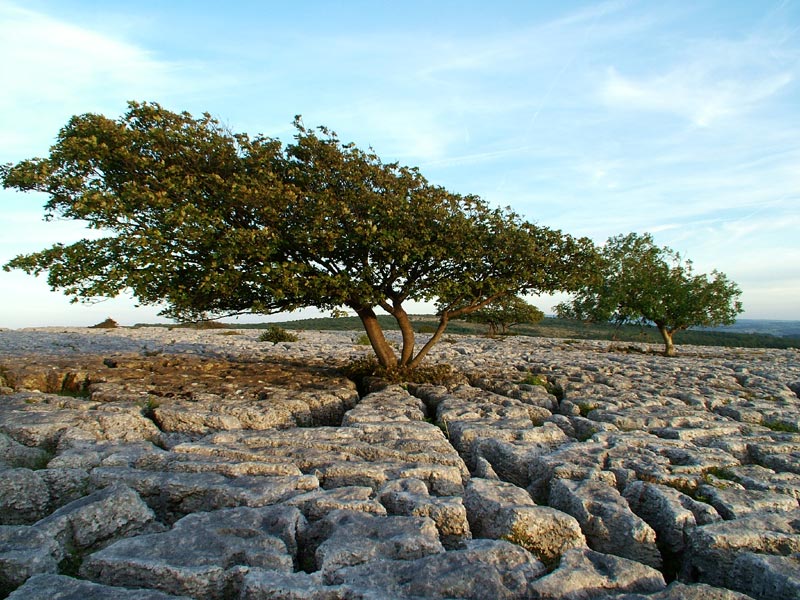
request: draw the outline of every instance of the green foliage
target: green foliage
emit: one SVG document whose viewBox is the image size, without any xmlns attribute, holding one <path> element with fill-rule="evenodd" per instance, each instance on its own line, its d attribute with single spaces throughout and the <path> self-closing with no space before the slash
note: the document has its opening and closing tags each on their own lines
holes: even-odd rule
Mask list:
<svg viewBox="0 0 800 600">
<path fill-rule="evenodd" d="M 544 375 L 538 374 L 529 373 L 526 377 L 521 380 L 520 383 L 525 385 L 548 386 L 548 380 Z"/>
<path fill-rule="evenodd" d="M 522 324 L 534 324 L 544 319 L 544 313 L 536 307 L 529 304 L 517 296 L 504 296 L 476 311 L 466 315 L 464 319 L 470 322 L 485 324 L 489 326 L 491 335 L 506 334 L 511 327 Z"/>
<path fill-rule="evenodd" d="M 127 290 L 143 304 L 160 304 L 169 318 L 193 321 L 247 313 L 270 314 L 311 306 L 335 312 L 344 306 L 358 316 L 383 367 L 416 367 L 450 322 L 506 296 L 576 289 L 592 269 L 596 252 L 591 242 L 527 223 L 509 209 L 493 209 L 478 197 L 457 195 L 427 182 L 417 169 L 383 162 L 376 155 L 340 141 L 335 133 L 323 127 L 310 131 L 296 118 L 294 143 L 285 145 L 273 138 L 232 133 L 211 116 L 169 112 L 156 103 L 130 103 L 127 113 L 117 121 L 93 113 L 73 117 L 61 131 L 48 157 L 0 167 L 4 187 L 46 193 L 45 217 L 84 221 L 95 234 L 69 245 L 59 244 L 33 254 L 16 256 L 3 267 L 37 274 L 47 271 L 48 283 L 79 301 L 114 296 Z M 415 347 L 415 335 L 403 303 L 438 299 L 441 313 L 434 334 L 420 350 Z M 399 357 L 387 342 L 375 311 L 379 307 L 391 315 L 404 335 Z"/>
<path fill-rule="evenodd" d="M 371 345 L 371 343 L 369 338 L 366 334 L 362 334 L 355 340 L 355 344 L 358 345 L 362 345 L 367 346 Z"/>
<path fill-rule="evenodd" d="M 348 363 L 341 368 L 342 373 L 350 379 L 359 382 L 368 377 L 376 377 L 392 383 L 408 383 L 446 385 L 460 378 L 459 374 L 448 364 L 441 364 L 421 366 L 413 369 L 407 367 L 397 366 L 390 368 L 383 367 L 374 357 L 362 357 Z"/>
<path fill-rule="evenodd" d="M 667 247 L 658 248 L 649 234 L 631 234 L 610 238 L 601 252 L 602 261 L 595 277 L 587 280 L 571 302 L 558 305 L 555 310 L 559 316 L 594 321 L 612 321 L 620 325 L 626 323 L 655 324 L 665 342 L 665 354 L 674 354 L 672 337 L 676 332 L 699 326 L 707 327 L 733 323 L 737 314 L 742 313 L 742 306 L 738 299 L 741 293 L 738 287 L 722 273 L 713 270 L 710 276 L 693 274 L 692 263 Z"/>
<path fill-rule="evenodd" d="M 297 335 L 286 330 L 278 326 L 274 325 L 270 327 L 263 333 L 259 336 L 258 341 L 263 342 L 271 342 L 275 344 L 283 342 L 295 342 L 299 339 Z"/>
</svg>

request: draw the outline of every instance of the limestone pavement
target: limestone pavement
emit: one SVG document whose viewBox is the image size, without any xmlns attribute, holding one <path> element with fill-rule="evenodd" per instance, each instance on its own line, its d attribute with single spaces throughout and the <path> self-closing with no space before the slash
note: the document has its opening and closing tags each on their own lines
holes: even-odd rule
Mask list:
<svg viewBox="0 0 800 600">
<path fill-rule="evenodd" d="M 258 331 L 236 330 L 50 328 L 0 331 L 0 597 L 20 598 L 377 599 L 389 598 L 742 599 L 800 599 L 800 353 L 796 350 L 758 350 L 682 347 L 677 358 L 664 358 L 647 345 L 515 337 L 501 339 L 449 336 L 434 349 L 428 362 L 449 362 L 459 375 L 448 385 L 370 383 L 360 390 L 336 368 L 368 353 L 355 332 L 301 332 L 299 342 L 272 344 L 258 341 Z"/>
</svg>

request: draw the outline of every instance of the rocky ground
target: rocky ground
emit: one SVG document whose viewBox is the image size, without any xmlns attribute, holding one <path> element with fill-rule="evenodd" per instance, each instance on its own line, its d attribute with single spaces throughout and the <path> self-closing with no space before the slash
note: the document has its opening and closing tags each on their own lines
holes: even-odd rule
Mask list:
<svg viewBox="0 0 800 600">
<path fill-rule="evenodd" d="M 334 368 L 369 351 L 355 343 L 360 333 L 301 333 L 298 343 L 259 343 L 257 331 L 150 329 L 50 329 L 0 331 L 0 595 L 12 598 L 241 599 L 523 598 L 708 599 L 800 599 L 800 352 L 682 347 L 680 357 L 668 360 L 644 345 L 524 338 L 497 340 L 451 336 L 434 349 L 430 361 L 452 364 L 462 376 L 452 385 L 372 386 L 361 392 Z"/>
</svg>

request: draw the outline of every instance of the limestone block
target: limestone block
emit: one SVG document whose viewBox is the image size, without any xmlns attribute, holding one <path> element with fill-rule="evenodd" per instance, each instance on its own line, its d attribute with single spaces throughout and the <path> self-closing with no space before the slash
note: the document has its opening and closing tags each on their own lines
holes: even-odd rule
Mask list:
<svg viewBox="0 0 800 600">
<path fill-rule="evenodd" d="M 394 421 L 423 421 L 425 417 L 425 406 L 421 400 L 413 396 L 400 386 L 392 385 L 375 392 L 370 393 L 363 397 L 357 406 L 346 412 L 342 421 L 342 426 L 350 426 L 356 423 Z"/>
<path fill-rule="evenodd" d="M 251 566 L 291 573 L 294 568 L 293 553 L 296 553 L 298 533 L 305 528 L 305 520 L 297 509 L 285 507 L 248 508 L 243 507 L 190 515 L 177 522 L 171 531 L 162 533 L 143 535 L 119 541 L 87 557 L 80 570 L 81 576 L 108 585 L 124 587 L 143 587 L 173 594 L 213 600 L 229 597 L 231 587 L 239 580 L 237 566 Z"/>
<path fill-rule="evenodd" d="M 643 564 L 608 554 L 604 554 L 587 549 L 576 549 L 569 550 L 563 555 L 558 568 L 549 574 L 533 582 L 530 586 L 532 593 L 529 597 L 545 600 L 580 600 L 607 597 L 613 592 L 633 592 L 650 593 L 665 589 L 665 582 L 660 572 Z"/>
<path fill-rule="evenodd" d="M 50 506 L 51 510 L 58 508 L 93 492 L 95 488 L 92 484 L 88 470 L 76 468 L 47 468 L 36 472 L 48 488 L 50 499 Z"/>
<path fill-rule="evenodd" d="M 19 443 L 5 433 L 0 433 L 0 466 L 4 466 L 14 468 L 24 468 L 35 469 L 43 467 L 53 457 L 48 453 L 40 448 L 26 446 Z"/>
<path fill-rule="evenodd" d="M 712 507 L 697 501 L 673 488 L 657 484 L 635 481 L 626 487 L 623 494 L 630 508 L 649 525 L 655 530 L 660 544 L 672 553 L 680 553 L 685 548 L 688 532 L 699 524 L 705 524 L 720 520 L 719 516 Z"/>
<path fill-rule="evenodd" d="M 624 594 L 620 596 L 614 596 L 614 600 L 753 600 L 752 597 L 732 590 L 710 586 L 706 584 L 686 584 L 678 581 L 674 581 L 662 591 L 651 594 Z"/>
<path fill-rule="evenodd" d="M 145 504 L 136 492 L 127 486 L 118 484 L 98 491 L 65 505 L 47 517 L 36 523 L 35 528 L 58 542 L 66 555 L 76 552 L 80 554 L 99 548 L 115 540 L 146 532 L 158 531 L 161 527 L 156 521 L 155 513 Z"/>
<path fill-rule="evenodd" d="M 736 557 L 730 579 L 732 587 L 761 600 L 794 600 L 800 597 L 800 552 L 787 556 L 780 556 L 759 554 L 744 552 Z"/>
<path fill-rule="evenodd" d="M 0 526 L 0 594 L 9 592 L 21 585 L 31 576 L 43 573 L 56 573 L 62 554 L 61 548 L 56 541 L 44 533 L 32 527 L 26 526 Z"/>
<path fill-rule="evenodd" d="M 661 556 L 656 544 L 656 533 L 647 523 L 633 513 L 625 500 L 616 489 L 600 481 L 585 480 L 580 482 L 564 479 L 557 479 L 552 483 L 549 505 L 575 517 L 579 523 L 590 547 L 598 551 L 631 559 L 656 568 L 661 567 Z"/>
<path fill-rule="evenodd" d="M 687 548 L 681 579 L 701 582 L 723 587 L 734 587 L 731 578 L 734 563 L 739 555 L 745 552 L 780 555 L 800 552 L 800 509 L 789 512 L 771 512 L 751 513 L 741 518 L 697 527 L 689 533 Z"/>
<path fill-rule="evenodd" d="M 61 575 L 37 575 L 27 580 L 25 584 L 9 596 L 9 600 L 72 600 L 76 599 L 89 600 L 191 600 L 185 596 L 176 596 L 152 590 L 142 589 L 127 589 L 102 585 Z"/>
<path fill-rule="evenodd" d="M 302 546 L 305 556 L 301 558 L 301 564 L 308 565 L 312 560 L 317 570 L 321 570 L 327 579 L 336 569 L 374 560 L 411 560 L 444 551 L 434 521 L 426 517 L 392 516 L 377 516 L 360 512 L 338 510 L 330 513 L 323 519 L 311 525 L 303 538 Z"/>
<path fill-rule="evenodd" d="M 26 468 L 17 468 L 0 471 L 0 525 L 30 524 L 36 522 L 47 514 L 50 501 L 50 492 L 46 483 L 37 472 Z"/>
<path fill-rule="evenodd" d="M 507 540 L 523 547 L 548 565 L 556 564 L 563 553 L 571 548 L 586 546 L 586 541 L 577 520 L 571 516 L 553 508 L 537 506 L 524 489 L 505 482 L 473 478 L 467 486 L 464 499 L 473 536 Z"/>
<path fill-rule="evenodd" d="M 792 496 L 800 502 L 800 475 L 793 473 L 786 472 L 778 473 L 770 469 L 756 465 L 743 465 L 729 469 L 731 473 L 740 484 L 746 489 L 770 491 Z"/>
<path fill-rule="evenodd" d="M 257 507 L 275 504 L 302 493 L 319 488 L 319 480 L 314 475 L 264 477 L 246 476 L 230 478 L 214 473 L 166 473 L 119 467 L 108 468 L 103 467 L 92 470 L 92 479 L 99 488 L 118 482 L 124 483 L 135 490 L 156 513 L 161 521 L 172 523 L 184 516 L 194 512 L 241 506 Z"/>
<path fill-rule="evenodd" d="M 257 568 L 250 568 L 243 575 L 240 585 L 240 591 L 239 600 L 342 600 L 364 598 L 354 593 L 349 586 L 326 586 L 319 573 L 308 574 L 303 572 L 285 573 Z"/>
<path fill-rule="evenodd" d="M 342 509 L 370 513 L 380 515 L 386 515 L 385 506 L 372 497 L 374 492 L 371 487 L 357 486 L 348 486 L 329 490 L 319 489 L 292 497 L 284 502 L 285 505 L 297 507 L 309 521 L 316 521 L 323 518 L 332 511 Z"/>
<path fill-rule="evenodd" d="M 723 488 L 707 485 L 701 485 L 698 490 L 699 495 L 709 499 L 710 504 L 714 507 L 723 518 L 727 520 L 740 518 L 751 513 L 766 510 L 777 510 L 790 511 L 798 509 L 798 500 L 793 496 L 769 491 L 736 489 L 735 487 L 727 487 Z"/>
<path fill-rule="evenodd" d="M 532 497 L 541 504 L 547 503 L 550 493 L 550 487 L 553 480 L 565 478 L 578 480 L 591 479 L 605 481 L 610 485 L 616 485 L 616 480 L 613 473 L 604 470 L 608 452 L 607 444 L 600 442 L 567 443 L 551 453 L 531 457 L 528 467 L 528 478 L 530 482 L 528 490 Z"/>
<path fill-rule="evenodd" d="M 444 547 L 451 548 L 459 545 L 465 540 L 471 538 L 471 534 L 467 518 L 467 512 L 461 497 L 456 496 L 452 497 L 431 496 L 425 483 L 419 479 L 408 478 L 391 481 L 380 490 L 378 496 L 382 504 L 390 514 L 431 518 L 435 523 Z"/>
<path fill-rule="evenodd" d="M 398 560 L 371 562 L 340 569 L 329 576 L 328 583 L 350 587 L 356 591 L 355 597 L 374 598 L 437 598 L 494 599 L 531 598 L 532 583 L 545 572 L 545 566 L 521 547 L 503 541 L 485 540 L 470 540 L 464 549 L 429 555 L 415 560 Z"/>
<path fill-rule="evenodd" d="M 541 455 L 550 453 L 560 446 L 569 442 L 569 438 L 564 434 L 562 430 L 552 423 L 546 423 L 542 426 L 533 428 L 525 432 L 524 439 L 520 440 L 507 441 L 494 438 L 482 438 L 477 441 L 476 451 L 477 457 L 487 460 L 500 478 L 525 488 L 530 484 L 528 465 L 532 458 Z"/>
</svg>

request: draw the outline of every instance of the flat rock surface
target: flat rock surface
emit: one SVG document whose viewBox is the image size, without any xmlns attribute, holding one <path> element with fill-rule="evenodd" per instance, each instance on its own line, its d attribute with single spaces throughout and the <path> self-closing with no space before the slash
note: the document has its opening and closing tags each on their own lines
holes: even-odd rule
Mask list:
<svg viewBox="0 0 800 600">
<path fill-rule="evenodd" d="M 429 363 L 449 363 L 459 374 L 452 384 L 372 385 L 363 393 L 336 369 L 370 352 L 356 342 L 362 332 L 300 332 L 297 343 L 260 343 L 258 330 L 147 327 L 110 329 L 54 328 L 0 331 L 0 598 L 286 598 L 344 599 L 413 598 L 695 598 L 795 600 L 800 592 L 800 358 L 798 351 L 681 346 L 677 358 L 665 358 L 649 345 L 517 337 L 501 339 L 447 336 L 430 352 Z"/>
</svg>

